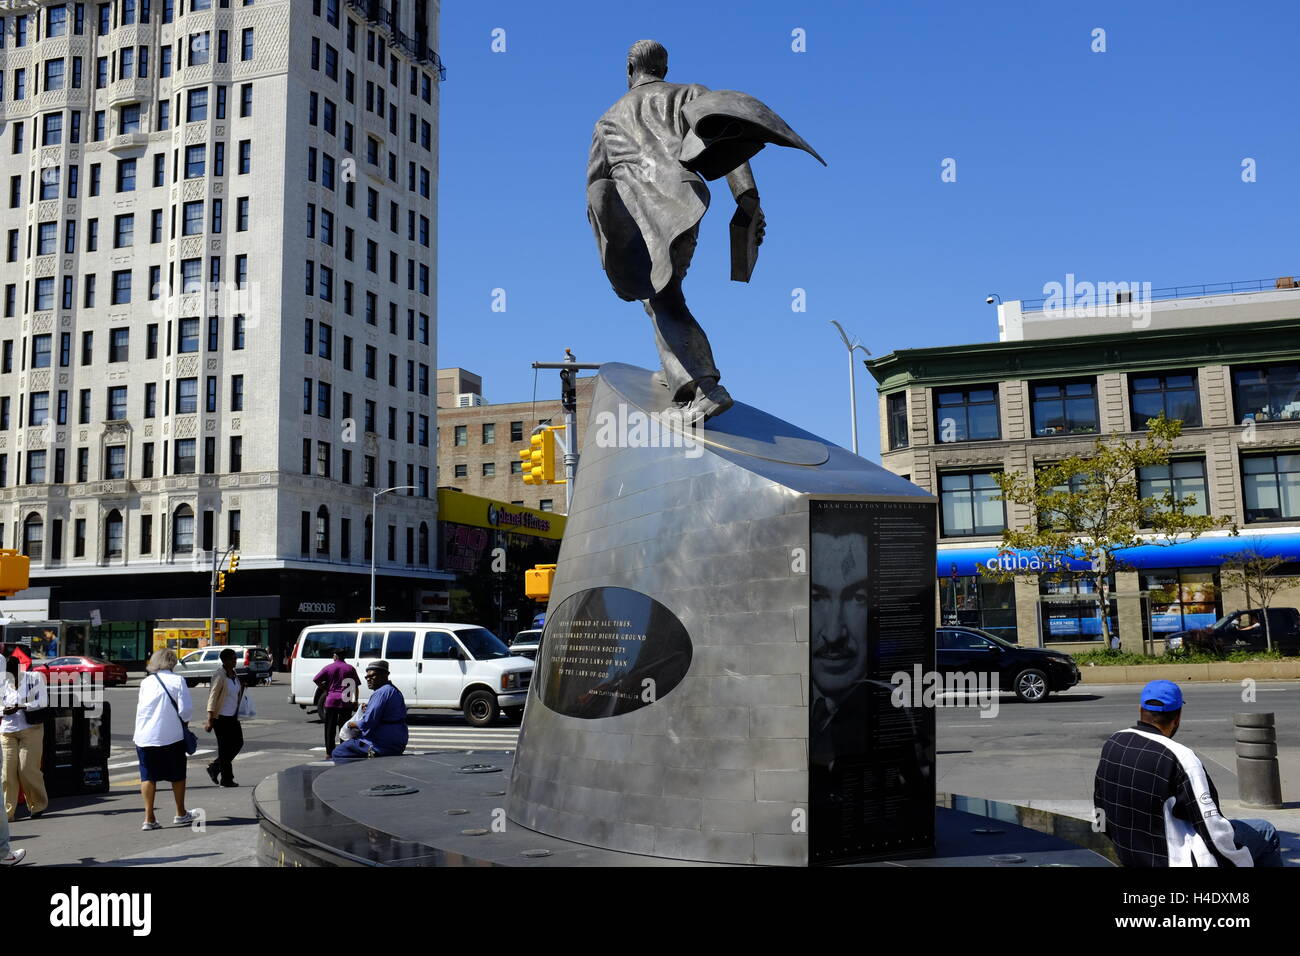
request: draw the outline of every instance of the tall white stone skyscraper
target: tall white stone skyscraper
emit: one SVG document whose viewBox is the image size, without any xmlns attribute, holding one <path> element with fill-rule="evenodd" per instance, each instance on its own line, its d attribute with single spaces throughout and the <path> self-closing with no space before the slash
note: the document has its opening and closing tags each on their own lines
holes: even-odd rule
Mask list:
<svg viewBox="0 0 1300 956">
<path fill-rule="evenodd" d="M 49 588 L 50 617 L 103 620 L 88 648 L 123 660 L 144 657 L 154 620 L 207 615 L 210 553 L 238 545 L 241 562 L 216 610 L 232 622 L 232 642 L 283 645 L 302 625 L 368 614 L 372 494 L 395 485 L 417 486 L 378 499 L 377 558 L 386 617 L 410 619 L 436 576 L 435 451 L 436 217 L 439 81 L 438 0 L 118 0 L 80 3 L 37 0 L 0 8 L 0 229 L 6 248 L 0 271 L 0 543 L 31 555 L 33 588 Z"/>
</svg>

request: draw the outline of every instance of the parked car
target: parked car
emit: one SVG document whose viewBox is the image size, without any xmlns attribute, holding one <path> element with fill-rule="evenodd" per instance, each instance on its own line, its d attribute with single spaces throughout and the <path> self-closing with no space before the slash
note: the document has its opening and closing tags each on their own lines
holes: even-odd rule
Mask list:
<svg viewBox="0 0 1300 956">
<path fill-rule="evenodd" d="M 523 657 L 535 661 L 539 652 L 542 637 L 543 629 L 529 629 L 517 633 L 510 643 L 510 650 L 512 655 Z"/>
<path fill-rule="evenodd" d="M 119 664 L 92 657 L 80 656 L 65 656 L 37 662 L 31 670 L 46 674 L 48 683 L 50 675 L 63 674 L 100 674 L 104 686 L 121 686 L 127 683 L 128 675 L 127 670 Z"/>
<path fill-rule="evenodd" d="M 271 655 L 267 649 L 259 645 L 213 645 L 190 653 L 182 657 L 174 672 L 185 679 L 188 686 L 193 687 L 200 683 L 209 683 L 222 669 L 220 653 L 228 647 L 236 652 L 236 675 L 245 685 L 250 686 L 270 679 L 272 671 Z"/>
<path fill-rule="evenodd" d="M 999 690 L 1013 690 L 1019 699 L 1026 702 L 1040 702 L 1051 692 L 1066 690 L 1080 682 L 1078 666 L 1070 656 L 1058 651 L 1020 646 L 973 627 L 946 626 L 936 631 L 936 667 L 940 674 L 956 673 L 986 675 L 990 685 L 995 674 Z"/>
<path fill-rule="evenodd" d="M 303 629 L 293 650 L 290 702 L 305 708 L 313 703 L 316 693 L 313 677 L 331 661 L 335 647 L 345 649 L 347 661 L 362 675 L 368 660 L 383 659 L 390 663 L 390 679 L 403 694 L 408 710 L 443 709 L 461 711 L 472 726 L 489 726 L 503 713 L 514 721 L 521 717 L 533 674 L 534 662 L 511 655 L 511 650 L 488 629 L 468 624 L 386 623 L 317 625 Z M 370 691 L 364 685 L 358 688 L 358 701 L 367 699 Z"/>
<path fill-rule="evenodd" d="M 1166 638 L 1166 652 L 1192 651 L 1220 655 L 1236 651 L 1262 651 L 1267 649 L 1269 637 L 1274 648 L 1285 654 L 1300 654 L 1300 610 L 1289 607 L 1268 608 L 1269 635 L 1264 634 L 1263 613 L 1260 609 L 1235 611 L 1227 615 L 1208 628 L 1175 632 Z"/>
</svg>

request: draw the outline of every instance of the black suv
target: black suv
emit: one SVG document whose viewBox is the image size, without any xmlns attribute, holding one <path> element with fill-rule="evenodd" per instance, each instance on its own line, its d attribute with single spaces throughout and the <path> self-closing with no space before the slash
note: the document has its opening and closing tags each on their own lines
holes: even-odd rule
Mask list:
<svg viewBox="0 0 1300 956">
<path fill-rule="evenodd" d="M 1026 702 L 1037 702 L 1046 698 L 1050 692 L 1067 690 L 1080 682 L 1079 670 L 1072 658 L 1061 652 L 1045 649 L 1022 647 L 975 628 L 946 625 L 936 631 L 936 666 L 940 674 L 955 673 L 985 675 L 990 687 L 995 673 L 998 689 L 1012 689 L 1019 699 Z"/>
<path fill-rule="evenodd" d="M 1166 652 L 1188 651 L 1222 655 L 1236 651 L 1264 651 L 1271 637 L 1272 647 L 1285 655 L 1300 653 L 1300 610 L 1288 607 L 1273 607 L 1268 609 L 1269 634 L 1265 635 L 1261 609 L 1232 612 L 1209 628 L 1177 632 L 1167 637 Z"/>
</svg>

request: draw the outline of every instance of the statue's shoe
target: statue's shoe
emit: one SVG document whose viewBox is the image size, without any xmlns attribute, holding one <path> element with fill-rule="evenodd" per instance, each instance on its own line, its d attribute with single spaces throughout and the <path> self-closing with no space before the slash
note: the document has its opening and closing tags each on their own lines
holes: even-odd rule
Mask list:
<svg viewBox="0 0 1300 956">
<path fill-rule="evenodd" d="M 732 407 L 734 401 L 725 388 L 719 385 L 715 385 L 706 392 L 699 392 L 695 399 L 683 408 L 683 417 L 686 424 L 692 426 L 702 423 L 725 412 Z"/>
</svg>

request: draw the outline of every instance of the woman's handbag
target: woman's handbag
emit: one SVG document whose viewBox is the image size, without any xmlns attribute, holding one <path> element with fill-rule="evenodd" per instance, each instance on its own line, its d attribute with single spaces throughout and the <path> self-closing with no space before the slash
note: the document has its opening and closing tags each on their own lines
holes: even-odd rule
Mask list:
<svg viewBox="0 0 1300 956">
<path fill-rule="evenodd" d="M 183 738 L 187 755 L 192 755 L 198 750 L 198 740 L 195 734 L 191 732 L 187 724 L 182 719 Z M 176 700 L 167 692 L 165 684 L 157 674 L 152 675 L 158 680 L 163 689 L 164 695 L 168 700 L 180 720 L 179 709 Z"/>
</svg>

